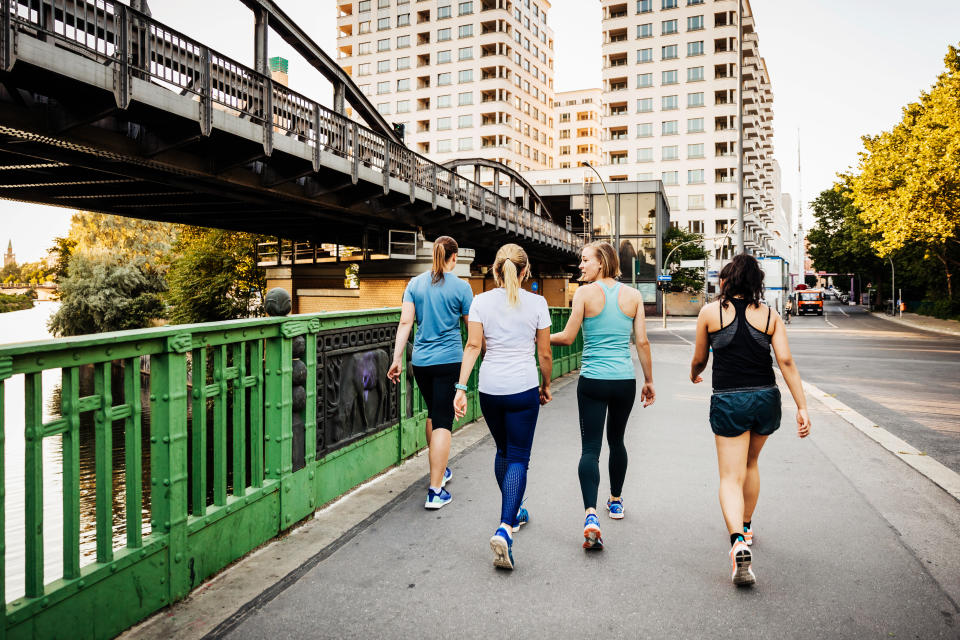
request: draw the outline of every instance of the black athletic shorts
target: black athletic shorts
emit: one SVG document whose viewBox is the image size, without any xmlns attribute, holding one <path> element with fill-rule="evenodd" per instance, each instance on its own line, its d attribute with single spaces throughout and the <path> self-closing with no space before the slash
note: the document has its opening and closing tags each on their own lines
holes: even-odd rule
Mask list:
<svg viewBox="0 0 960 640">
<path fill-rule="evenodd" d="M 420 392 L 426 402 L 428 415 L 432 422 L 432 428 L 452 430 L 454 419 L 454 412 L 453 403 L 456 392 L 455 386 L 459 378 L 461 362 L 447 364 L 424 366 L 413 366 L 414 377 Z"/>
<path fill-rule="evenodd" d="M 717 435 L 727 437 L 737 437 L 748 431 L 765 436 L 770 435 L 780 427 L 781 417 L 781 394 L 776 386 L 763 388 L 725 391 L 715 391 L 711 398 L 709 417 L 712 430 Z"/>
</svg>

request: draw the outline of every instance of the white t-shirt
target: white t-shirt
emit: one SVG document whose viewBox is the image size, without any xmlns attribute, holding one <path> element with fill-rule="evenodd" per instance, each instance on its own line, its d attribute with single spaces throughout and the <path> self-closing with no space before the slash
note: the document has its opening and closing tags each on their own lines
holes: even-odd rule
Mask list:
<svg viewBox="0 0 960 640">
<path fill-rule="evenodd" d="M 475 296 L 469 310 L 469 321 L 482 323 L 487 348 L 479 372 L 479 391 L 490 395 L 509 395 L 526 391 L 539 385 L 535 360 L 536 330 L 551 327 L 551 319 L 545 297 L 520 289 L 518 305 L 511 307 L 508 303 L 505 289 L 497 288 Z"/>
</svg>

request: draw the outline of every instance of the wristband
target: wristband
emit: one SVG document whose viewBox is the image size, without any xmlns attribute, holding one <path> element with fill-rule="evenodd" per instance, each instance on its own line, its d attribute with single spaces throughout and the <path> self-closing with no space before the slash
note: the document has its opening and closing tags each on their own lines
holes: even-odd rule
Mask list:
<svg viewBox="0 0 960 640">
<path fill-rule="evenodd" d="M 455 383 L 455 389 L 464 391 L 465 392 L 469 390 L 467 386 L 462 384 L 457 383 L 456 385 Z"/>
</svg>

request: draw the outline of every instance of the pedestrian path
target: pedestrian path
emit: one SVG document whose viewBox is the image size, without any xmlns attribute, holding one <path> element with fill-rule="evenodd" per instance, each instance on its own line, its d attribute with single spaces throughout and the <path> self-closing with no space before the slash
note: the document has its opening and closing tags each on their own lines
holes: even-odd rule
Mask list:
<svg viewBox="0 0 960 640">
<path fill-rule="evenodd" d="M 891 316 L 881 312 L 872 312 L 873 317 L 880 318 L 918 329 L 953 335 L 960 335 L 960 321 L 941 319 L 914 313 L 905 312 L 901 315 Z"/>
<path fill-rule="evenodd" d="M 960 557 L 960 503 L 815 401 L 810 402 L 814 436 L 802 441 L 795 436 L 792 402 L 784 391 L 784 424 L 761 455 L 762 498 L 754 519 L 756 587 L 738 591 L 730 582 L 727 537 L 716 498 L 717 476 L 713 439 L 708 426 L 709 382 L 695 387 L 687 381 L 689 346 L 657 345 L 654 355 L 658 402 L 646 410 L 636 407 L 626 434 L 630 465 L 624 490 L 626 518 L 616 522 L 600 514 L 606 550 L 587 555 L 581 548 L 582 513 L 577 476 L 579 441 L 574 376 L 564 380 L 541 415 L 533 449 L 527 493 L 532 522 L 516 534 L 514 549 L 516 571 L 494 571 L 488 540 L 499 518 L 499 495 L 493 473 L 493 445 L 489 438 L 480 439 L 453 459 L 452 503 L 435 513 L 422 509 L 425 478 L 330 546 L 330 552 L 264 599 L 220 604 L 234 614 L 212 637 L 247 638 L 480 638 L 503 637 L 544 638 L 739 638 L 956 638 L 960 624 Z M 607 489 L 605 449 L 601 459 L 601 503 Z M 146 624 L 134 637 L 157 637 Z"/>
</svg>

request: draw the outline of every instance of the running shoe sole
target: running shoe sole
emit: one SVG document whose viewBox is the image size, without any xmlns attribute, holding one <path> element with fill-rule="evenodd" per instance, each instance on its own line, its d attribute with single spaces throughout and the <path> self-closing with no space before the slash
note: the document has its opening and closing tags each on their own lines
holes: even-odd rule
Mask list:
<svg viewBox="0 0 960 640">
<path fill-rule="evenodd" d="M 618 513 L 616 513 L 610 509 L 610 505 L 608 505 L 607 508 L 609 517 L 612 519 L 622 519 L 624 518 L 624 514 L 622 510 Z"/>
<path fill-rule="evenodd" d="M 444 475 L 441 482 L 441 488 L 444 488 L 447 483 L 451 480 L 452 480 L 452 471 L 448 468 L 446 468 Z M 448 470 L 450 472 L 448 476 L 447 474 Z"/>
<path fill-rule="evenodd" d="M 514 565 L 511 559 L 510 554 L 509 544 L 502 536 L 494 535 L 490 540 L 490 547 L 494 554 L 493 563 L 495 567 L 510 570 L 514 569 Z"/>
<path fill-rule="evenodd" d="M 737 586 L 750 586 L 756 583 L 756 577 L 752 570 L 752 555 L 749 549 L 736 552 L 735 559 L 735 565 L 732 577 L 733 583 Z"/>
<path fill-rule="evenodd" d="M 585 540 L 582 547 L 586 550 L 603 550 L 603 542 L 599 528 L 591 527 L 593 526 L 584 528 L 584 534 Z"/>
<path fill-rule="evenodd" d="M 443 502 L 436 502 L 426 501 L 424 505 L 426 509 L 436 510 L 441 508 L 448 504 L 452 500 L 452 496 L 451 499 Z"/>
</svg>

